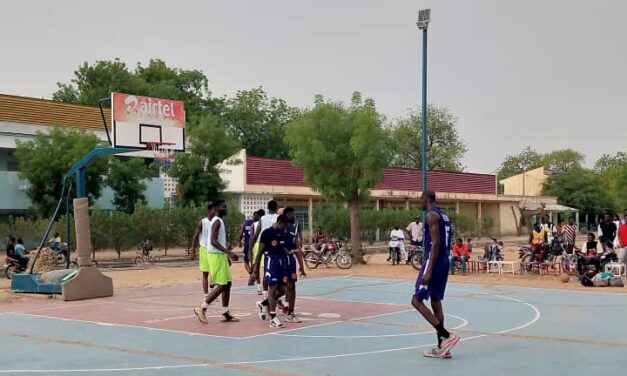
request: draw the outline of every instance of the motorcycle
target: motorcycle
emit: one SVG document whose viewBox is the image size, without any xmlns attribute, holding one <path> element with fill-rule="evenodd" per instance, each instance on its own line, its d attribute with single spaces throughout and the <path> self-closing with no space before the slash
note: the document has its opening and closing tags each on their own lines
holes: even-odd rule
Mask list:
<svg viewBox="0 0 627 376">
<path fill-rule="evenodd" d="M 6 257 L 5 262 L 4 268 L 5 270 L 4 272 L 7 279 L 11 280 L 12 276 L 16 273 L 20 273 L 26 271 L 26 267 L 21 265 L 19 261 L 16 259 L 8 257 Z"/>
<path fill-rule="evenodd" d="M 392 236 L 391 238 L 390 236 L 389 247 L 389 252 L 392 265 L 396 265 L 400 264 L 401 258 L 401 249 L 404 245 L 403 239 L 398 237 L 399 236 Z"/>
<path fill-rule="evenodd" d="M 424 248 L 421 246 L 410 245 L 408 249 L 408 257 L 409 261 L 414 268 L 414 269 L 419 270 L 423 261 L 424 253 Z"/>
<path fill-rule="evenodd" d="M 483 255 L 479 257 L 480 261 L 501 261 L 505 260 L 501 252 L 501 249 L 497 243 L 496 242 L 491 244 L 486 244 L 484 247 L 484 253 Z"/>
<path fill-rule="evenodd" d="M 321 263 L 328 267 L 328 263 L 335 261 L 336 265 L 341 269 L 349 269 L 352 265 L 352 259 L 350 254 L 344 250 L 342 241 L 336 238 L 332 238 L 332 239 L 323 244 L 321 248 L 316 248 L 306 247 L 303 256 L 305 263 L 309 269 L 316 269 Z"/>
</svg>

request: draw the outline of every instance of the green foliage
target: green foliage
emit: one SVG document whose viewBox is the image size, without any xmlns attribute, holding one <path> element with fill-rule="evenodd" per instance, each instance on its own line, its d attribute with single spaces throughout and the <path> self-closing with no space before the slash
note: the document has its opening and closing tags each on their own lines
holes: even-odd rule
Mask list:
<svg viewBox="0 0 627 376">
<path fill-rule="evenodd" d="M 574 168 L 564 173 L 551 176 L 544 182 L 543 192 L 545 195 L 558 196 L 558 203 L 579 209 L 583 213 L 591 214 L 602 213 L 618 209 L 613 204 L 606 187 L 604 187 L 599 176 L 590 170 L 582 168 Z"/>
<path fill-rule="evenodd" d="M 377 112 L 373 101 L 369 99 L 362 101 L 360 93 L 354 92 L 349 108 L 340 103 L 325 102 L 317 96 L 314 108 L 289 124 L 287 129 L 286 140 L 294 164 L 303 167 L 305 180 L 315 189 L 332 201 L 348 203 L 350 209 L 352 250 L 354 257 L 361 262 L 362 256 L 359 223 L 359 202 L 368 198 L 371 189 L 375 184 L 383 179 L 383 169 L 388 166 L 390 160 L 389 149 L 389 139 L 382 126 L 382 116 Z"/>
<path fill-rule="evenodd" d="M 209 201 L 218 197 L 224 188 L 224 184 L 219 175 L 218 164 L 236 153 L 238 149 L 236 141 L 226 133 L 225 129 L 219 119 L 211 115 L 206 115 L 192 118 L 193 126 L 189 133 L 189 139 L 191 143 L 191 153 L 178 153 L 168 171 L 170 176 L 178 180 L 179 188 L 183 205 L 202 205 Z"/>
<path fill-rule="evenodd" d="M 304 168 L 305 180 L 332 201 L 345 202 L 356 200 L 362 201 L 368 197 L 371 187 L 383 179 L 383 168 L 387 167 L 390 158 L 386 134 L 381 126 L 383 118 L 377 112 L 371 100 L 361 101 L 360 93 L 354 93 L 351 106 L 347 107 L 340 103 L 324 102 L 315 103 L 314 108 L 288 125 L 286 137 L 293 163 Z"/>
<path fill-rule="evenodd" d="M 457 116 L 446 107 L 434 105 L 428 105 L 427 120 L 427 151 L 428 155 L 427 164 L 429 169 L 452 171 L 460 171 L 464 169 L 461 160 L 467 150 L 465 143 L 461 140 L 457 127 Z M 392 149 L 394 153 L 392 164 L 399 167 L 422 168 L 422 114 L 420 110 L 416 110 L 395 121 L 390 130 L 393 141 Z"/>
<path fill-rule="evenodd" d="M 530 146 L 526 146 L 519 154 L 508 154 L 501 164 L 498 170 L 498 178 L 503 179 L 522 173 L 522 172 L 541 167 L 543 163 L 543 155 L 534 150 Z"/>
<path fill-rule="evenodd" d="M 150 177 L 150 172 L 145 165 L 143 158 L 131 158 L 127 160 L 121 160 L 117 158 L 111 158 L 109 164 L 109 170 L 105 182 L 114 191 L 113 202 L 114 207 L 118 210 L 124 211 L 128 213 L 132 213 L 136 205 L 146 205 L 146 200 L 144 194 L 147 185 L 143 181 Z"/>
<path fill-rule="evenodd" d="M 316 226 L 325 229 L 329 235 L 332 234 L 344 238 L 350 237 L 350 226 L 348 208 L 337 206 L 328 207 L 316 206 L 313 211 L 313 221 Z M 365 232 L 368 227 L 364 227 Z M 365 210 L 361 212 L 366 212 Z"/>
<path fill-rule="evenodd" d="M 261 87 L 248 90 L 238 91 L 235 97 L 227 99 L 224 111 L 223 118 L 227 126 L 227 131 L 234 139 L 238 140 L 242 147 L 246 149 L 249 155 L 279 158 L 287 158 L 289 151 L 283 140 L 287 124 L 297 116 L 298 109 L 288 106 L 284 100 L 275 98 L 270 99 Z"/>
<path fill-rule="evenodd" d="M 599 158 L 595 164 L 594 169 L 598 175 L 604 188 L 607 190 L 616 209 L 621 210 L 627 207 L 627 152 L 618 152 L 615 156 L 605 154 Z"/>
<path fill-rule="evenodd" d="M 521 173 L 526 171 L 544 166 L 547 173 L 556 174 L 561 174 L 577 168 L 581 168 L 585 158 L 583 154 L 570 148 L 555 150 L 551 152 L 544 154 L 539 153 L 528 145 L 518 154 L 508 154 L 500 165 L 498 172 L 499 179 L 504 179 Z"/>
<path fill-rule="evenodd" d="M 234 199 L 226 198 L 228 209 L 227 214 L 224 219 L 225 224 L 227 232 L 227 242 L 232 245 L 236 245 L 238 237 L 241 231 L 243 222 L 247 218 L 239 211 L 237 203 Z"/>
<path fill-rule="evenodd" d="M 15 155 L 19 165 L 21 178 L 28 180 L 30 184 L 26 192 L 39 214 L 46 217 L 51 215 L 58 201 L 65 175 L 73 164 L 101 143 L 95 134 L 82 130 L 54 127 L 47 133 L 37 132 L 34 140 L 22 142 L 18 140 Z M 100 196 L 103 179 L 106 170 L 107 158 L 96 158 L 86 168 L 86 181 L 90 202 Z M 65 205 L 63 203 L 61 213 L 64 213 Z"/>
<path fill-rule="evenodd" d="M 209 97 L 208 81 L 205 75 L 199 70 L 186 70 L 168 67 L 164 61 L 157 59 L 151 59 L 147 65 L 138 64 L 133 71 L 123 62 L 118 59 L 110 61 L 97 61 L 93 64 L 83 63 L 74 73 L 74 77 L 69 84 L 57 83 L 58 89 L 53 95 L 54 100 L 63 102 L 96 105 L 101 98 L 109 97 L 112 92 L 121 92 L 131 94 L 173 99 L 184 101 L 186 112 L 188 116 L 199 114 L 204 110 L 216 106 Z"/>
</svg>

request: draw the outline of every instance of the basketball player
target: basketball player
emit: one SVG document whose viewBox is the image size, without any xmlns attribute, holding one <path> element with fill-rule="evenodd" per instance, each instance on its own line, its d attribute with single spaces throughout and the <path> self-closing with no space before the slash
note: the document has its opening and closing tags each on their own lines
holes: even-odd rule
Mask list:
<svg viewBox="0 0 627 376">
<path fill-rule="evenodd" d="M 215 214 L 212 201 L 207 204 L 207 216 L 198 222 L 193 238 L 192 245 L 192 251 L 195 258 L 198 249 L 199 268 L 202 273 L 202 281 L 204 296 L 203 302 L 208 297 L 209 291 L 209 268 L 207 260 L 207 242 L 209 238 L 209 233 L 212 220 L 214 218 Z"/>
<path fill-rule="evenodd" d="M 275 328 L 279 328 L 283 326 L 276 313 L 277 297 L 284 285 L 289 289 L 294 287 L 294 279 L 286 273 L 287 269 L 288 258 L 287 249 L 290 243 L 289 234 L 286 230 L 289 221 L 286 215 L 280 215 L 274 224 L 269 228 L 264 230 L 259 241 L 259 250 L 253 266 L 254 273 L 259 273 L 261 260 L 266 257 L 264 272 L 264 280 L 268 288 L 268 297 L 261 302 L 258 302 L 258 307 L 262 307 L 269 311 L 270 320 L 270 327 Z"/>
<path fill-rule="evenodd" d="M 451 335 L 444 327 L 444 314 L 442 306 L 449 272 L 449 251 L 451 247 L 451 222 L 445 213 L 436 206 L 436 197 L 434 191 L 426 190 L 422 195 L 422 208 L 427 211 L 424 235 L 425 247 L 423 263 L 416 284 L 415 294 L 412 299 L 412 306 L 435 328 L 437 336 L 437 348 L 424 352 L 424 356 L 438 358 L 451 358 L 450 350 L 459 342 L 460 337 Z M 431 305 L 432 311 L 424 304 L 424 300 L 431 299 Z"/>
<path fill-rule="evenodd" d="M 255 230 L 255 232 L 252 237 L 250 243 L 254 247 L 258 248 L 261 246 L 258 245 L 261 233 L 265 230 L 271 228 L 276 221 L 278 217 L 277 211 L 278 209 L 278 205 L 276 201 L 270 200 L 267 205 L 268 213 L 261 217 L 259 226 Z M 266 283 L 265 278 L 260 277 L 263 288 L 263 296 L 264 300 L 268 298 L 268 286 Z M 259 266 L 263 269 L 265 262 L 265 257 L 261 257 Z M 253 256 L 256 261 L 257 256 L 255 253 L 253 247 Z M 263 315 L 263 319 L 265 319 L 266 313 L 264 310 Z M 260 276 L 259 275 L 258 270 L 256 275 Z"/>
<path fill-rule="evenodd" d="M 227 212 L 227 203 L 223 200 L 218 200 L 214 202 L 214 208 L 216 215 L 211 224 L 210 237 L 207 246 L 207 263 L 209 267 L 209 272 L 212 278 L 212 282 L 215 286 L 211 291 L 201 306 L 194 309 L 194 312 L 201 322 L 207 323 L 206 312 L 208 305 L 222 295 L 222 313 L 221 322 L 236 322 L 240 320 L 230 314 L 229 309 L 230 294 L 232 282 L 232 278 L 230 268 L 230 260 L 237 261 L 237 255 L 232 251 L 231 246 L 227 248 L 226 235 L 226 229 L 223 219 Z"/>
</svg>

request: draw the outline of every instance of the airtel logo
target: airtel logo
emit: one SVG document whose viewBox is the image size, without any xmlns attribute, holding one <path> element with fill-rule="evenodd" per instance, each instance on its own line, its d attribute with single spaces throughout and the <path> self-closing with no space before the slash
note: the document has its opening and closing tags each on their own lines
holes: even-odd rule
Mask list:
<svg viewBox="0 0 627 376">
<path fill-rule="evenodd" d="M 140 113 L 144 115 L 176 118 L 174 103 L 170 101 L 165 101 L 144 97 L 139 97 L 132 95 L 128 95 L 124 101 L 127 113 Z"/>
</svg>

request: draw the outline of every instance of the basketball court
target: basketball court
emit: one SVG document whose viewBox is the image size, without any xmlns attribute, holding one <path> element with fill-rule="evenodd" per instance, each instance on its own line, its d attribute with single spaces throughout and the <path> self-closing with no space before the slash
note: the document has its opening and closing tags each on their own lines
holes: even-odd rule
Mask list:
<svg viewBox="0 0 627 376">
<path fill-rule="evenodd" d="M 236 281 L 231 305 L 232 312 L 241 319 L 241 323 L 218 323 L 217 305 L 210 306 L 210 324 L 200 324 L 191 311 L 202 297 L 196 284 L 161 288 L 117 290 L 115 297 L 74 302 L 34 298 L 27 303 L 5 304 L 0 308 L 0 350 L 4 354 L 0 374 L 27 374 L 208 375 L 414 375 L 417 371 L 429 373 L 501 375 L 565 373 L 587 374 L 601 369 L 610 374 L 624 372 L 624 355 L 627 351 L 627 327 L 624 316 L 627 306 L 625 295 L 525 288 L 508 286 L 450 285 L 445 305 L 448 326 L 463 337 L 450 360 L 424 358 L 421 353 L 433 345 L 434 333 L 409 305 L 413 285 L 412 281 L 349 276 L 321 277 L 299 281 L 297 310 L 305 321 L 301 324 L 286 324 L 284 329 L 271 329 L 257 317 L 254 304 L 258 298 L 253 287 L 245 286 L 245 281 Z"/>
</svg>

